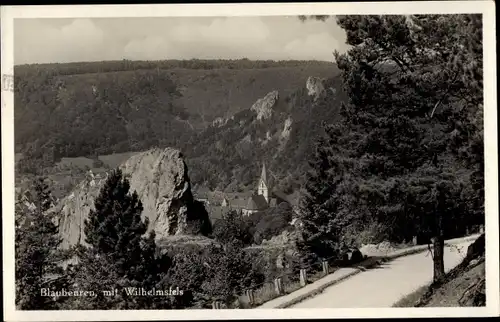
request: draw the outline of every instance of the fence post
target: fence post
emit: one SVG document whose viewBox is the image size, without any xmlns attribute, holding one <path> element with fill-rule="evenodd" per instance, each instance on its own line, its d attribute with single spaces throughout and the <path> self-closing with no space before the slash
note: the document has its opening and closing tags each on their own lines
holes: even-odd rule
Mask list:
<svg viewBox="0 0 500 322">
<path fill-rule="evenodd" d="M 323 272 L 325 276 L 329 274 L 329 266 L 328 261 L 324 261 L 323 260 L 322 265 Z"/>
<path fill-rule="evenodd" d="M 417 244 L 417 236 L 413 236 L 412 242 L 415 247 Z"/>
<path fill-rule="evenodd" d="M 466 230 L 466 236 L 469 236 L 470 234 L 469 228 L 467 225 Z"/>
<path fill-rule="evenodd" d="M 484 233 L 484 225 L 480 225 L 479 231 L 481 235 L 482 234 Z"/>
<path fill-rule="evenodd" d="M 213 301 L 212 304 L 212 308 L 215 309 L 220 309 L 220 302 L 218 301 Z"/>
<path fill-rule="evenodd" d="M 249 289 L 245 291 L 246 295 L 246 296 L 250 305 L 253 305 L 254 303 L 254 294 L 252 289 Z"/>
<path fill-rule="evenodd" d="M 283 288 L 282 279 L 280 278 L 276 278 L 274 281 L 275 290 L 278 296 L 283 294 Z"/>
<path fill-rule="evenodd" d="M 306 270 L 304 269 L 300 269 L 300 284 L 302 287 L 306 285 L 307 283 L 307 279 Z"/>
</svg>

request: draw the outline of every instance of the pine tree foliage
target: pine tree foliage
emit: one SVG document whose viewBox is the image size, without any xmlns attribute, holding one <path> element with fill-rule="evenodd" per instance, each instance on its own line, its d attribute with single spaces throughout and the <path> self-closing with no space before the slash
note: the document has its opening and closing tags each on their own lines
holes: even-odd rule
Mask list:
<svg viewBox="0 0 500 322">
<path fill-rule="evenodd" d="M 86 242 L 89 246 L 80 246 L 77 252 L 79 260 L 75 282 L 78 288 L 95 291 L 95 296 L 76 300 L 70 304 L 74 307 L 86 309 L 143 309 L 170 308 L 170 301 L 168 297 L 156 296 L 131 296 L 126 294 L 124 288 L 135 287 L 150 290 L 156 287 L 162 289 L 160 283 L 163 275 L 167 273 L 170 264 L 169 257 L 160 255 L 156 248 L 154 231 L 146 237 L 148 221 L 141 219 L 142 205 L 135 191 L 131 193 L 129 181 L 123 177 L 121 170 L 116 169 L 109 176 L 95 201 L 95 209 L 91 211 L 85 223 Z M 111 291 L 118 290 L 112 297 L 102 291 Z"/>
<path fill-rule="evenodd" d="M 58 227 L 55 223 L 56 214 L 48 211 L 53 203 L 51 193 L 44 179 L 41 178 L 35 181 L 31 192 L 32 200 L 18 200 L 15 209 L 15 267 L 16 289 L 16 306 L 22 310 L 44 310 L 56 308 L 61 300 L 50 297 L 41 294 L 41 289 L 59 289 L 65 286 L 66 281 L 62 275 L 63 271 L 60 265 L 64 255 L 57 249 L 61 242 L 58 233 Z"/>
<path fill-rule="evenodd" d="M 310 170 L 307 174 L 305 187 L 301 205 L 302 239 L 298 244 L 305 261 L 303 265 L 311 264 L 318 259 L 307 255 L 313 254 L 321 258 L 329 258 L 339 254 L 342 228 L 347 225 L 345 221 L 348 217 L 343 213 L 351 200 L 349 192 L 351 187 L 347 179 L 342 177 L 342 173 L 347 173 L 347 169 L 352 167 L 352 163 L 341 154 L 345 141 L 341 141 L 342 125 L 328 125 L 324 124 L 325 136 L 319 138 L 315 146 L 314 154 L 309 162 Z"/>
<path fill-rule="evenodd" d="M 460 219 L 464 224 L 484 220 L 482 128 L 482 28 L 480 15 L 404 15 L 369 16 L 337 16 L 337 22 L 346 32 L 350 49 L 344 54 L 334 53 L 350 101 L 341 107 L 342 124 L 336 132 L 326 131 L 325 138 L 320 140 L 312 162 L 313 174 L 308 176 L 303 211 L 305 242 L 315 249 L 317 255 L 325 252 L 315 244 L 332 242 L 326 249 L 333 249 L 338 242 L 330 236 L 342 236 L 349 225 L 374 219 L 386 226 L 386 234 L 399 241 L 408 240 L 419 233 L 437 237 L 441 250 L 443 237 L 461 233 L 455 222 Z M 434 264 L 442 266 L 442 253 L 437 250 Z M 445 272 L 435 266 L 435 277 L 439 278 Z"/>
</svg>

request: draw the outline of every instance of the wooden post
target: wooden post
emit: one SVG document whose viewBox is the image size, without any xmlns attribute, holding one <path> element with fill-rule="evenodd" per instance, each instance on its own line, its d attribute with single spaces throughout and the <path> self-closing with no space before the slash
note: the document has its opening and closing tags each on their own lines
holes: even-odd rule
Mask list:
<svg viewBox="0 0 500 322">
<path fill-rule="evenodd" d="M 275 290 L 278 296 L 283 294 L 283 288 L 282 279 L 280 278 L 276 278 L 274 281 Z"/>
<path fill-rule="evenodd" d="M 306 271 L 305 269 L 301 269 L 300 272 L 300 284 L 302 287 L 306 285 L 307 283 L 307 278 Z"/>
<path fill-rule="evenodd" d="M 322 265 L 323 272 L 325 276 L 329 274 L 329 266 L 328 261 L 324 261 L 323 260 Z"/>
<path fill-rule="evenodd" d="M 213 301 L 212 306 L 213 309 L 220 309 L 220 302 L 218 301 Z"/>
<path fill-rule="evenodd" d="M 252 305 L 254 304 L 254 294 L 252 289 L 248 289 L 247 291 L 246 289 L 246 293 L 245 291 L 248 301 L 249 304 Z"/>
<path fill-rule="evenodd" d="M 417 244 L 417 236 L 413 236 L 412 242 L 415 247 Z"/>
<path fill-rule="evenodd" d="M 484 232 L 484 225 L 480 225 L 480 229 L 479 230 L 480 234 L 483 234 Z"/>
</svg>

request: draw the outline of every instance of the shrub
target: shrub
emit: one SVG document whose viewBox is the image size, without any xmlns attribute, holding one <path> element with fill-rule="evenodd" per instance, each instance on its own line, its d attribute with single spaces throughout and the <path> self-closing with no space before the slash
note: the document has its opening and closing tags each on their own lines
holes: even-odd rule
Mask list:
<svg viewBox="0 0 500 322">
<path fill-rule="evenodd" d="M 244 245 L 250 245 L 252 242 L 252 236 L 249 231 L 249 227 L 247 223 L 243 218 L 242 214 L 235 211 L 233 211 L 223 215 L 223 218 L 218 220 L 214 223 L 213 236 L 216 240 L 222 243 L 240 242 Z"/>
</svg>

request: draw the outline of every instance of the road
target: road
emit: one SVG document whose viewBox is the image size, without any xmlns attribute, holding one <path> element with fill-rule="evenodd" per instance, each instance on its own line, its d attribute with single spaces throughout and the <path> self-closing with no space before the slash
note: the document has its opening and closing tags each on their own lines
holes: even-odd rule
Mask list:
<svg viewBox="0 0 500 322">
<path fill-rule="evenodd" d="M 356 275 L 336 285 L 329 287 L 319 294 L 294 305 L 289 308 L 367 308 L 390 307 L 400 299 L 432 281 L 433 265 L 431 255 L 427 252 L 397 258 L 378 267 Z M 468 241 L 445 248 L 444 257 L 445 271 L 447 272 L 460 263 L 466 254 L 467 248 L 473 241 Z"/>
</svg>

